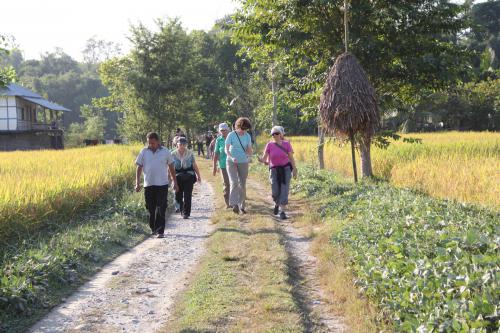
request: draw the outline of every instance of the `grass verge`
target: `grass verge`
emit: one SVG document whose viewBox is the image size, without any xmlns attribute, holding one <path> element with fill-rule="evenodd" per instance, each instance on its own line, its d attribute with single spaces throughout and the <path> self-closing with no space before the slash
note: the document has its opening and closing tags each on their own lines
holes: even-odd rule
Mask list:
<svg viewBox="0 0 500 333">
<path fill-rule="evenodd" d="M 295 186 L 292 192 L 289 210 L 294 213 L 293 226 L 299 233 L 311 239 L 311 252 L 317 260 L 317 281 L 328 302 L 328 311 L 340 317 L 348 332 L 362 333 L 381 332 L 391 332 L 392 328 L 374 302 L 370 302 L 355 284 L 356 277 L 351 267 L 349 256 L 344 247 L 331 242 L 331 235 L 339 232 L 341 224 L 335 222 L 334 218 L 327 216 L 322 211 L 323 202 L 327 197 L 320 195 L 313 195 L 309 192 L 302 190 L 304 183 L 308 183 L 308 178 L 309 171 L 304 164 L 299 164 L 299 181 L 292 181 Z M 267 167 L 254 163 L 251 174 L 269 187 L 268 181 Z M 348 184 L 344 178 L 330 173 L 331 181 Z M 318 191 L 325 185 L 318 182 L 313 190 Z"/>
<path fill-rule="evenodd" d="M 318 171 L 307 167 L 302 169 L 302 177 L 294 185 L 294 191 L 317 208 L 318 214 L 301 223 L 320 226 L 311 230 L 318 235 L 314 252 L 321 261 L 320 276 L 328 290 L 339 299 L 347 298 L 341 289 L 351 289 L 366 296 L 376 308 L 367 308 L 367 312 L 376 318 L 376 324 L 386 322 L 390 323 L 395 331 L 406 332 L 496 332 L 499 326 L 498 303 L 499 252 L 499 212 L 470 205 L 435 199 L 415 191 L 394 188 L 385 182 L 353 184 L 347 182 L 327 171 Z M 354 311 L 346 305 L 344 312 L 349 317 Z"/>
<path fill-rule="evenodd" d="M 132 247 L 147 237 L 148 232 L 142 195 L 123 188 L 115 188 L 103 198 L 69 220 L 61 216 L 59 221 L 49 221 L 51 227 L 25 237 L 22 241 L 2 246 L 0 260 L 0 332 L 22 332 L 37 321 L 53 307 L 63 302 L 68 295 L 87 280 L 105 264 L 121 253 Z"/>
<path fill-rule="evenodd" d="M 220 185 L 220 174 L 216 178 L 209 174 L 209 165 L 201 160 L 200 165 L 205 179 L 211 183 L 216 193 L 216 209 L 212 219 L 215 229 L 207 245 L 207 252 L 202 259 L 187 291 L 181 296 L 173 312 L 173 316 L 163 331 L 168 332 L 304 332 L 304 326 L 299 308 L 292 294 L 292 287 L 289 282 L 287 262 L 288 258 L 279 232 L 269 213 L 269 206 L 261 199 L 262 195 L 248 187 L 248 206 L 249 214 L 236 217 L 232 211 L 225 210 Z"/>
</svg>

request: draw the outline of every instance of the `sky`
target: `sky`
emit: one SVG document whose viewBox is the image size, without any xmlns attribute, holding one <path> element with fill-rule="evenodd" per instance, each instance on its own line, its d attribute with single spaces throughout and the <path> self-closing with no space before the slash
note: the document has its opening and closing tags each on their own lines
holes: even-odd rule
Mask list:
<svg viewBox="0 0 500 333">
<path fill-rule="evenodd" d="M 183 26 L 189 30 L 209 30 L 214 24 L 216 20 L 234 12 L 238 6 L 236 0 L 84 0 L 1 0 L 0 34 L 14 36 L 16 42 L 24 53 L 24 59 L 39 59 L 41 54 L 52 51 L 58 46 L 74 58 L 82 61 L 82 52 L 88 39 L 95 36 L 99 39 L 120 43 L 124 52 L 130 48 L 126 37 L 129 33 L 130 24 L 136 24 L 141 22 L 150 28 L 154 28 L 154 19 L 179 17 Z"/>
</svg>

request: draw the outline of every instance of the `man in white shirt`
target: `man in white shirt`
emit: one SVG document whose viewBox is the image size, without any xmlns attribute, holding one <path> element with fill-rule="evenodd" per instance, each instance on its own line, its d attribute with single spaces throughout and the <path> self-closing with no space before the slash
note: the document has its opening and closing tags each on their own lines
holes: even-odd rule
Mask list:
<svg viewBox="0 0 500 333">
<path fill-rule="evenodd" d="M 174 188 L 177 193 L 178 187 L 175 175 L 175 170 L 171 153 L 167 148 L 161 146 L 158 134 L 154 132 L 147 133 L 148 146 L 142 149 L 137 157 L 135 162 L 137 166 L 136 171 L 136 180 L 135 189 L 138 193 L 141 190 L 140 179 L 142 172 L 144 175 L 144 184 L 146 207 L 149 213 L 149 223 L 152 233 L 160 238 L 164 238 L 165 221 L 165 215 L 168 203 L 167 197 L 169 182 L 168 171 L 172 177 Z"/>
</svg>

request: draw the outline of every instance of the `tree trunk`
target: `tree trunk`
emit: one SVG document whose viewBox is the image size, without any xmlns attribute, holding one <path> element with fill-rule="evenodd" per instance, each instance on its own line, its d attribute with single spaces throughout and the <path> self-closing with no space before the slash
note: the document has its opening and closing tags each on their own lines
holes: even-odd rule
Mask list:
<svg viewBox="0 0 500 333">
<path fill-rule="evenodd" d="M 371 138 L 372 137 L 363 135 L 360 144 L 361 159 L 362 177 L 371 177 L 373 176 L 371 160 L 371 155 L 370 151 L 371 147 Z"/>
<path fill-rule="evenodd" d="M 319 169 L 324 169 L 324 132 L 321 126 L 322 125 L 318 125 L 318 155 Z"/>
<path fill-rule="evenodd" d="M 351 147 L 352 160 L 354 179 L 355 183 L 359 182 L 358 181 L 357 172 L 356 160 L 355 155 L 355 142 L 354 133 L 351 129 L 350 135 Z"/>
<path fill-rule="evenodd" d="M 272 66 L 271 71 L 272 79 L 271 84 L 273 100 L 272 120 L 272 126 L 274 126 L 278 125 L 277 116 L 277 102 L 276 89 L 277 91 L 275 76 L 274 72 L 274 68 Z"/>
</svg>

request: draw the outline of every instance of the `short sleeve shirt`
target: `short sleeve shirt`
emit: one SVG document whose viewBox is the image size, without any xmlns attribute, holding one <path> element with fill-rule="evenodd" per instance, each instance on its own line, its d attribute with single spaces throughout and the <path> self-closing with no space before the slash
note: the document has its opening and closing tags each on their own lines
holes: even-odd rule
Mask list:
<svg viewBox="0 0 500 333">
<path fill-rule="evenodd" d="M 168 177 L 168 165 L 173 164 L 173 158 L 171 152 L 167 148 L 160 146 L 154 153 L 150 148 L 146 147 L 141 150 L 135 161 L 136 165 L 143 167 L 144 181 L 144 187 L 153 186 L 161 186 L 169 184 Z"/>
<path fill-rule="evenodd" d="M 219 157 L 219 166 L 222 170 L 226 168 L 226 163 L 227 155 L 225 151 L 225 139 L 222 135 L 217 138 L 215 145 L 214 153 L 218 155 Z"/>
<path fill-rule="evenodd" d="M 270 163 L 270 167 L 283 166 L 287 164 L 291 162 L 289 159 L 288 154 L 293 151 L 291 144 L 287 141 L 282 141 L 281 144 L 282 149 L 274 142 L 269 142 L 265 148 L 265 152 L 269 155 Z"/>
<path fill-rule="evenodd" d="M 248 158 L 246 153 L 246 149 L 252 145 L 250 134 L 246 133 L 242 136 L 233 131 L 233 132 L 229 133 L 226 139 L 225 144 L 230 146 L 229 151 L 232 156 L 237 159 L 237 163 L 248 163 Z"/>
</svg>

